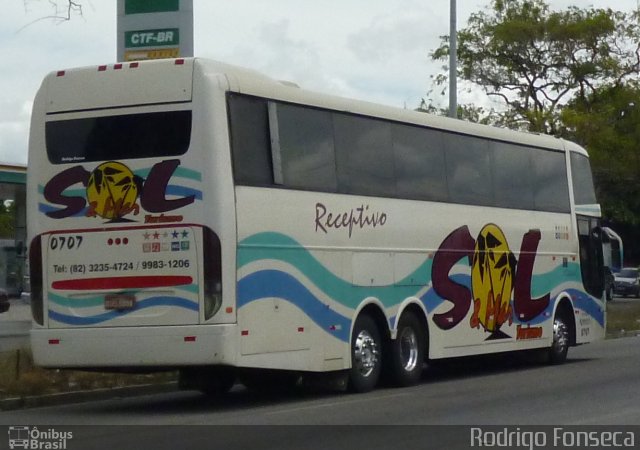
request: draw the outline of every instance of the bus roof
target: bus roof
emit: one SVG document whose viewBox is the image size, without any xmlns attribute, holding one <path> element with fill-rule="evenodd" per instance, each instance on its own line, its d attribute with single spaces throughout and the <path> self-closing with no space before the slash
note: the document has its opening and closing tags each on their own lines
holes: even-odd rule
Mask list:
<svg viewBox="0 0 640 450">
<path fill-rule="evenodd" d="M 523 132 L 469 122 L 407 109 L 394 107 L 305 90 L 292 82 L 276 80 L 254 70 L 202 58 L 184 58 L 126 63 L 88 67 L 52 72 L 43 83 L 43 88 L 47 88 L 47 113 L 52 113 L 95 108 L 106 108 L 156 103 L 160 97 L 167 102 L 191 101 L 194 70 L 205 76 L 220 76 L 230 91 L 287 102 L 328 109 L 451 131 L 458 133 L 525 145 L 588 154 L 584 149 L 575 143 L 543 134 Z M 85 81 L 87 75 L 94 77 L 97 73 L 100 77 L 100 89 Z M 161 83 L 150 83 L 146 75 L 152 73 L 164 78 Z M 128 88 L 118 90 L 121 81 L 128 83 Z"/>
<path fill-rule="evenodd" d="M 224 73 L 229 81 L 231 91 L 288 102 L 375 117 L 439 129 L 454 131 L 458 133 L 485 137 L 491 139 L 519 143 L 525 145 L 564 150 L 568 141 L 544 134 L 523 132 L 464 121 L 417 111 L 319 93 L 300 88 L 295 83 L 276 80 L 255 71 L 209 60 L 197 58 L 197 65 L 206 73 Z M 570 142 L 570 150 L 586 154 L 586 151 L 576 144 Z"/>
</svg>

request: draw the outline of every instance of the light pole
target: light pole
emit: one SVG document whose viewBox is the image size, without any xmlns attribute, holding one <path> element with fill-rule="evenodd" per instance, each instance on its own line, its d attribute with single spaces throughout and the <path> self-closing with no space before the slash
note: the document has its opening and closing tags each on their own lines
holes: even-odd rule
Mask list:
<svg viewBox="0 0 640 450">
<path fill-rule="evenodd" d="M 457 23 L 456 0 L 450 0 L 450 39 L 449 72 L 449 117 L 457 118 Z"/>
</svg>

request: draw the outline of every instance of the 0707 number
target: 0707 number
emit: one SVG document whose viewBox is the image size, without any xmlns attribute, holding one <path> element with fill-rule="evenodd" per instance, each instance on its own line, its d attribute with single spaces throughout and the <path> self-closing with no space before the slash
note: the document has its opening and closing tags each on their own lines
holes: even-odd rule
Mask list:
<svg viewBox="0 0 640 450">
<path fill-rule="evenodd" d="M 80 248 L 82 244 L 83 240 L 82 236 L 77 235 L 75 236 L 54 236 L 50 237 L 49 242 L 49 248 L 52 250 L 71 250 Z"/>
</svg>

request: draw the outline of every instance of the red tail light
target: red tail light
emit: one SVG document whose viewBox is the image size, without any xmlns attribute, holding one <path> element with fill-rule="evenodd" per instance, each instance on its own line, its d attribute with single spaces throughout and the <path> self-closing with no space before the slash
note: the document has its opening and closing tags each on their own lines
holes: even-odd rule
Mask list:
<svg viewBox="0 0 640 450">
<path fill-rule="evenodd" d="M 205 321 L 214 316 L 219 310 L 222 304 L 221 246 L 219 238 L 213 231 L 205 227 L 203 230 L 203 236 L 204 256 L 203 267 L 204 273 Z"/>
<path fill-rule="evenodd" d="M 29 250 L 30 285 L 31 290 L 30 297 L 31 310 L 34 321 L 40 325 L 44 325 L 43 296 L 42 258 L 41 236 L 38 236 L 32 240 Z"/>
</svg>

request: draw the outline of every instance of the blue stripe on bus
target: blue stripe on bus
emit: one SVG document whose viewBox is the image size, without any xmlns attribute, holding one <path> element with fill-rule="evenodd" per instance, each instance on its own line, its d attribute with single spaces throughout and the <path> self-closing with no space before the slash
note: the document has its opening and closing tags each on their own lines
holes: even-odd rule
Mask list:
<svg viewBox="0 0 640 450">
<path fill-rule="evenodd" d="M 314 296 L 303 284 L 290 274 L 275 270 L 265 270 L 250 274 L 239 281 L 237 287 L 237 303 L 238 309 L 252 302 L 267 298 L 277 298 L 290 302 L 299 308 L 306 314 L 324 331 L 329 332 L 342 341 L 348 342 L 351 325 L 351 320 L 334 311 L 327 305 Z"/>
<path fill-rule="evenodd" d="M 123 317 L 136 311 L 159 306 L 173 306 L 193 311 L 198 312 L 199 308 L 197 303 L 183 298 L 158 296 L 138 302 L 134 308 L 130 310 L 120 311 L 110 311 L 105 313 L 92 316 L 82 317 L 72 316 L 49 310 L 49 318 L 58 322 L 71 325 L 93 325 L 106 322 L 114 319 Z"/>
</svg>

